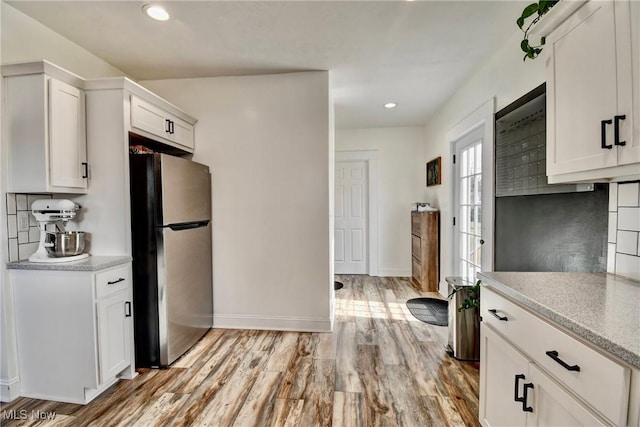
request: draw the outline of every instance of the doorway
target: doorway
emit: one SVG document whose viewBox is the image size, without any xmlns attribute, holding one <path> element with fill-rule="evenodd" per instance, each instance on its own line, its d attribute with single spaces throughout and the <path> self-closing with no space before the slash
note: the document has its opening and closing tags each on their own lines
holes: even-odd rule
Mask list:
<svg viewBox="0 0 640 427">
<path fill-rule="evenodd" d="M 454 168 L 455 179 L 454 188 L 454 274 L 473 281 L 477 273 L 481 270 L 482 262 L 482 247 L 484 243 L 482 229 L 482 155 L 484 128 L 481 127 L 461 138 L 455 143 Z"/>
<path fill-rule="evenodd" d="M 348 162 L 337 162 L 335 169 L 335 274 L 367 274 L 367 235 L 368 223 L 367 204 L 368 192 L 367 165 L 365 161 L 352 161 Z"/>
<path fill-rule="evenodd" d="M 334 235 L 334 274 L 362 274 L 377 275 L 377 153 L 374 149 L 360 151 L 336 151 L 335 176 Z"/>
<path fill-rule="evenodd" d="M 448 133 L 452 155 L 451 172 L 451 211 L 453 216 L 451 232 L 452 240 L 450 248 L 450 266 L 452 275 L 464 277 L 475 282 L 478 271 L 493 271 L 494 225 L 494 125 L 495 101 L 492 97 L 470 114 Z"/>
</svg>

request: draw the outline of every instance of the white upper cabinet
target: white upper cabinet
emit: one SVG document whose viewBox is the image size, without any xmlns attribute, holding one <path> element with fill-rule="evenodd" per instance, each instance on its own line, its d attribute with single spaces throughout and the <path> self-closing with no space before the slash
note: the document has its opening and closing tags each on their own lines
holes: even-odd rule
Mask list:
<svg viewBox="0 0 640 427">
<path fill-rule="evenodd" d="M 7 143 L 9 159 L 8 170 L 8 192 L 46 192 L 85 193 L 88 185 L 88 170 L 86 146 L 85 113 L 85 97 L 82 79 L 45 61 L 32 63 L 2 66 L 2 72 L 4 76 L 6 109 Z"/>
<path fill-rule="evenodd" d="M 143 131 L 170 141 L 190 150 L 194 150 L 194 126 L 186 121 L 151 103 L 145 101 L 135 96 L 131 96 L 131 124 L 132 128 Z"/>
<path fill-rule="evenodd" d="M 546 40 L 547 100 L 547 171 L 550 183 L 590 181 L 603 181 L 640 178 L 640 137 L 638 133 L 638 57 L 640 40 L 637 36 L 638 14 L 640 8 L 628 1 L 588 1 L 565 19 L 561 2 L 546 17 L 562 23 L 548 32 Z M 632 26 L 636 36 L 632 38 Z"/>
</svg>

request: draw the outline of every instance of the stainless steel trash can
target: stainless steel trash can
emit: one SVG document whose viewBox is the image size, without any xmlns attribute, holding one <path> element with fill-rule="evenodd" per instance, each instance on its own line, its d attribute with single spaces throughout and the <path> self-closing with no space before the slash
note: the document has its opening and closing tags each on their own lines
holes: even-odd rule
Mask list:
<svg viewBox="0 0 640 427">
<path fill-rule="evenodd" d="M 448 309 L 448 343 L 446 351 L 451 356 L 459 360 L 468 361 L 478 361 L 480 356 L 479 347 L 480 342 L 479 333 L 480 326 L 479 321 L 479 308 L 474 308 L 458 311 L 458 308 L 465 299 L 469 297 L 469 288 L 475 284 L 466 280 L 461 277 L 445 277 L 448 287 L 449 302 Z"/>
</svg>

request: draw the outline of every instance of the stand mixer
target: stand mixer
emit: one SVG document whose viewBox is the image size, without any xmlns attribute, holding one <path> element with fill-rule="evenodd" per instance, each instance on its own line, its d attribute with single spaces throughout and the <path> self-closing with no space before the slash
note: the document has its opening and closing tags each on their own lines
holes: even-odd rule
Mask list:
<svg viewBox="0 0 640 427">
<path fill-rule="evenodd" d="M 77 236 L 82 235 L 82 245 L 77 249 L 80 253 L 84 248 L 84 233 L 80 232 L 58 232 L 59 228 L 58 223 L 62 223 L 63 229 L 70 220 L 75 217 L 80 206 L 69 200 L 61 199 L 45 199 L 43 200 L 37 200 L 32 203 L 31 210 L 38 224 L 40 231 L 40 236 L 39 245 L 37 251 L 29 257 L 29 261 L 33 262 L 50 263 L 55 263 L 75 261 L 87 258 L 90 254 L 86 253 L 75 254 L 70 256 L 60 255 L 55 255 L 51 253 L 56 244 L 56 240 L 49 239 L 48 236 L 52 236 L 56 237 L 60 234 L 66 234 L 77 238 Z M 47 225 L 55 225 L 56 231 L 47 230 Z"/>
</svg>

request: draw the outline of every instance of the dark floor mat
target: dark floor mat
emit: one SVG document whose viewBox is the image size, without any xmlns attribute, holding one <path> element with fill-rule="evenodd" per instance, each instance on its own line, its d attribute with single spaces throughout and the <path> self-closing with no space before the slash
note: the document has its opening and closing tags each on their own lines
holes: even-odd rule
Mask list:
<svg viewBox="0 0 640 427">
<path fill-rule="evenodd" d="M 439 299 L 422 297 L 424 298 L 416 298 L 408 300 L 406 304 L 412 315 L 423 322 L 439 326 L 448 326 L 448 301 Z"/>
</svg>

